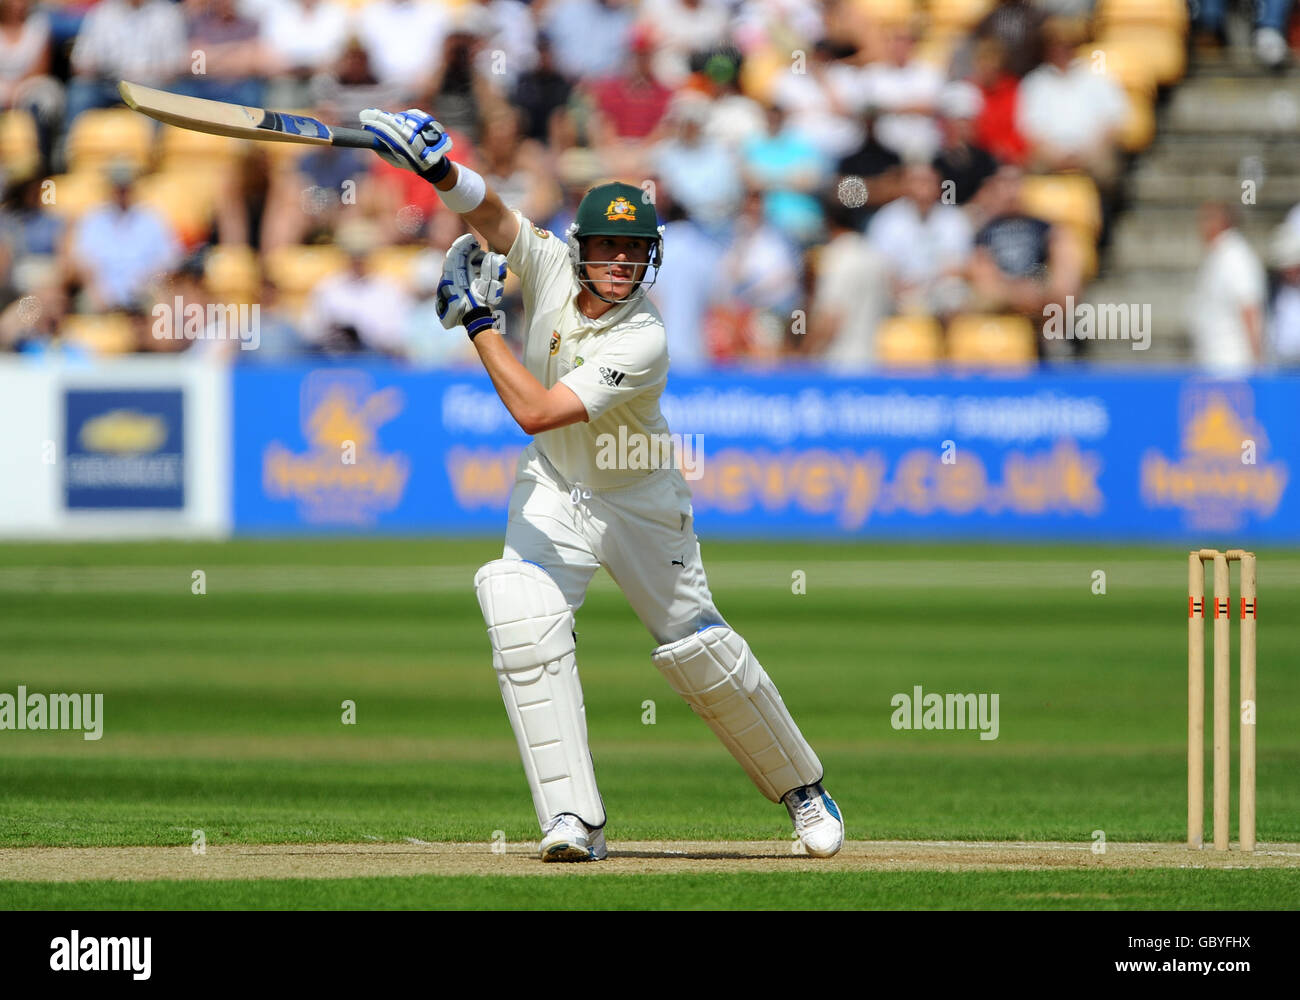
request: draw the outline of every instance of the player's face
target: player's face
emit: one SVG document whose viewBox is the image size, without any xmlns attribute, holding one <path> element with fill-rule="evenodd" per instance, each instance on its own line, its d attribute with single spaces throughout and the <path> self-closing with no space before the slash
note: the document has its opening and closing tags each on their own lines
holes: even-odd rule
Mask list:
<svg viewBox="0 0 1300 1000">
<path fill-rule="evenodd" d="M 651 241 L 640 237 L 618 236 L 591 236 L 586 241 L 584 260 L 588 261 L 587 273 L 595 290 L 608 299 L 616 300 L 625 297 L 633 291 L 637 281 L 644 276 L 651 251 Z"/>
</svg>

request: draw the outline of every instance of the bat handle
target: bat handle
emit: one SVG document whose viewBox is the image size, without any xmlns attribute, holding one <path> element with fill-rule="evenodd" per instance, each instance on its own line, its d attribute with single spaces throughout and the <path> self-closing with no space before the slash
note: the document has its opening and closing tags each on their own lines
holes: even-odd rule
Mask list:
<svg viewBox="0 0 1300 1000">
<path fill-rule="evenodd" d="M 378 137 L 374 133 L 358 128 L 331 127 L 332 145 L 346 147 L 368 149 L 376 149 L 380 148 Z"/>
</svg>

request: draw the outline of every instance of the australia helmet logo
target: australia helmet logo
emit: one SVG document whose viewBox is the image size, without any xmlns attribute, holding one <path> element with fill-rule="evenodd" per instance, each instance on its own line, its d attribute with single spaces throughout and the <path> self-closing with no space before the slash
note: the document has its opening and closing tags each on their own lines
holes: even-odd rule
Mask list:
<svg viewBox="0 0 1300 1000">
<path fill-rule="evenodd" d="M 605 212 L 606 218 L 610 220 L 635 221 L 636 217 L 634 205 L 626 198 L 621 196 L 611 201 Z"/>
</svg>

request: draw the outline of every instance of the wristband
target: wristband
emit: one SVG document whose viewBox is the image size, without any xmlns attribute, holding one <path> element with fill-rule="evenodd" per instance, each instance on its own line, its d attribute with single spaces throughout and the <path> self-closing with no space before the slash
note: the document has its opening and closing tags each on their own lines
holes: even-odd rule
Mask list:
<svg viewBox="0 0 1300 1000">
<path fill-rule="evenodd" d="M 482 203 L 486 194 L 486 183 L 480 175 L 463 164 L 459 164 L 457 180 L 452 188 L 448 190 L 435 189 L 446 207 L 459 216 L 472 211 Z M 450 169 L 450 161 L 443 159 L 447 167 L 435 180 L 445 176 Z"/>
<path fill-rule="evenodd" d="M 494 328 L 495 318 L 493 312 L 484 305 L 473 309 L 467 313 L 462 321 L 472 342 L 476 335 L 484 330 Z"/>
</svg>

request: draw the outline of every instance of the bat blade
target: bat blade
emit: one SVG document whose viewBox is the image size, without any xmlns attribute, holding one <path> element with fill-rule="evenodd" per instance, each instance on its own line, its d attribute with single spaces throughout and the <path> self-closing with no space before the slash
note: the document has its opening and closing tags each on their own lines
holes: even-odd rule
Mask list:
<svg viewBox="0 0 1300 1000">
<path fill-rule="evenodd" d="M 374 149 L 378 147 L 377 136 L 362 129 L 332 128 L 314 118 L 175 94 L 122 80 L 119 84 L 119 94 L 129 107 L 156 120 L 191 130 L 228 137 L 324 146 L 329 145 Z"/>
</svg>

